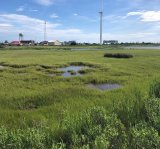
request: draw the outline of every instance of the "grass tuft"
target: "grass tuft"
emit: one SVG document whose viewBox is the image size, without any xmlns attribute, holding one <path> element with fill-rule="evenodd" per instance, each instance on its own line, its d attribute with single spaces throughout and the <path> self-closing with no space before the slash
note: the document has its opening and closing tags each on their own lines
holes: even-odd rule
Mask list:
<svg viewBox="0 0 160 149">
<path fill-rule="evenodd" d="M 113 58 L 133 58 L 133 55 L 129 54 L 121 53 L 106 53 L 105 52 L 104 57 Z"/>
</svg>

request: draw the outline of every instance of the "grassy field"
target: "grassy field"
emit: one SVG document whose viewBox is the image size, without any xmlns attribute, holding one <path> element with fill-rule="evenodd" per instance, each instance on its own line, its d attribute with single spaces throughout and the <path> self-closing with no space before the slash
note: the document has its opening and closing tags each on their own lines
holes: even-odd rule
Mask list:
<svg viewBox="0 0 160 149">
<path fill-rule="evenodd" d="M 35 127 L 44 126 L 52 130 L 53 132 L 58 133 L 62 121 L 67 117 L 73 117 L 90 108 L 96 106 L 103 107 L 106 111 L 107 114 L 116 113 L 126 128 L 139 122 L 142 118 L 143 113 L 140 111 L 143 101 L 148 97 L 149 87 L 152 81 L 160 76 L 160 50 L 131 50 L 115 47 L 100 47 L 99 50 L 70 50 L 71 47 L 56 47 L 33 49 L 35 48 L 19 48 L 4 49 L 0 50 L 0 70 L 0 125 L 12 130 L 17 129 L 25 129 Z M 72 65 L 78 65 L 82 64 L 91 67 L 84 75 L 80 76 L 64 78 L 56 68 Z M 96 84 L 103 83 L 116 83 L 122 85 L 122 88 L 108 91 L 103 91 L 89 87 L 90 82 Z M 104 57 L 104 53 L 123 53 L 132 54 L 134 58 L 124 59 L 110 58 Z M 56 76 L 49 76 L 50 73 L 60 74 Z M 92 47 L 86 47 L 91 49 Z"/>
</svg>

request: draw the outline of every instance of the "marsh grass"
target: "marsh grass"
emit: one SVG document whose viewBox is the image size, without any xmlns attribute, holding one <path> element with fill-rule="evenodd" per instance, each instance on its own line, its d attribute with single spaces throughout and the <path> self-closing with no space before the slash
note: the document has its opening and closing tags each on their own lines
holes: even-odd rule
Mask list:
<svg viewBox="0 0 160 149">
<path fill-rule="evenodd" d="M 76 75 L 76 71 L 72 70 L 68 70 L 67 72 L 68 72 L 72 75 Z"/>
<path fill-rule="evenodd" d="M 158 97 L 159 87 L 158 80 L 149 87 L 154 77 L 159 78 L 160 70 L 160 57 L 159 50 L 127 50 L 104 47 L 100 50 L 89 51 L 80 51 L 62 50 L 54 48 L 53 50 L 47 48 L 42 50 L 34 50 L 30 47 L 29 49 L 21 48 L 16 50 L 17 46 L 14 51 L 5 49 L 0 51 L 0 64 L 4 65 L 5 69 L 0 72 L 0 125 L 7 129 L 4 133 L 9 133 L 13 131 L 25 131 L 17 136 L 18 138 L 28 130 L 25 130 L 35 128 L 41 131 L 40 125 L 49 129 L 49 132 L 45 131 L 39 134 L 40 136 L 40 144 L 46 147 L 45 140 L 53 142 L 47 147 L 65 147 L 76 146 L 75 148 L 95 147 L 100 148 L 101 145 L 106 148 L 115 142 L 118 138 L 122 138 L 119 129 L 125 131 L 125 135 L 129 138 L 129 130 L 135 127 L 133 134 L 138 134 L 140 130 L 137 129 L 136 124 L 145 122 L 150 126 L 143 129 L 148 135 L 153 131 L 147 131 L 146 128 L 153 127 L 157 132 L 158 118 L 158 100 L 155 102 L 149 102 L 153 97 Z M 90 121 L 86 128 L 89 128 L 82 133 L 87 120 L 92 118 L 89 115 L 91 108 L 96 106 L 104 108 L 105 116 L 113 123 L 106 126 L 107 131 L 104 131 L 103 126 Z M 86 74 L 79 77 L 64 78 L 61 74 L 64 72 L 57 70 L 57 68 L 71 65 L 81 65 L 92 67 L 81 71 Z M 116 90 L 106 91 L 103 92 L 95 89 L 88 88 L 86 85 L 90 83 L 98 84 L 101 83 L 115 83 L 120 84 L 124 87 Z M 110 50 L 111 53 L 128 53 L 136 56 L 131 59 L 107 59 L 101 56 L 107 51 L 105 50 Z M 153 106 L 152 110 L 147 110 L 147 104 L 146 100 Z M 54 73 L 57 75 L 53 77 L 48 76 L 49 73 Z M 99 115 L 97 119 L 104 114 L 102 109 Z M 112 124 L 117 122 L 120 127 L 116 127 Z M 69 136 L 70 140 L 66 140 L 65 136 Z M 64 121 L 67 121 L 67 126 L 65 125 Z M 42 135 L 45 137 L 41 140 Z M 88 116 L 84 116 L 86 112 Z M 147 135 L 143 137 L 147 139 Z M 134 142 L 131 138 L 130 140 Z M 37 147 L 35 142 L 35 147 Z"/>
<path fill-rule="evenodd" d="M 113 58 L 133 58 L 133 55 L 129 54 L 121 53 L 106 53 L 105 52 L 104 57 Z"/>
<path fill-rule="evenodd" d="M 158 78 L 154 80 L 150 86 L 150 92 L 149 93 L 150 97 L 159 98 L 160 98 L 160 78 L 159 80 Z"/>
</svg>

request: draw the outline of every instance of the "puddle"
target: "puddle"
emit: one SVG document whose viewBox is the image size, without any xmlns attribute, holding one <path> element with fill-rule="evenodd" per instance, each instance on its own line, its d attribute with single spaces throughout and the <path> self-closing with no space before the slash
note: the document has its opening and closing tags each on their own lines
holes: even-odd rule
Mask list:
<svg viewBox="0 0 160 149">
<path fill-rule="evenodd" d="M 92 88 L 98 89 L 101 90 L 109 90 L 118 89 L 122 87 L 121 85 L 117 84 L 89 84 L 89 87 Z"/>
<path fill-rule="evenodd" d="M 83 75 L 79 73 L 80 70 L 90 68 L 86 66 L 67 66 L 69 67 L 58 68 L 59 71 L 63 71 L 64 73 L 61 75 L 64 77 L 71 77 L 75 76 L 79 76 Z"/>
<path fill-rule="evenodd" d="M 5 67 L 0 65 L 0 70 L 5 69 L 3 68 Z"/>
<path fill-rule="evenodd" d="M 152 49 L 156 50 L 160 50 L 160 46 L 129 46 L 124 48 L 129 49 L 150 49 L 148 50 Z"/>
<path fill-rule="evenodd" d="M 61 75 L 64 77 L 68 77 L 77 76 L 81 76 L 81 74 L 77 72 L 78 73 L 72 74 L 70 72 L 66 72 Z"/>
<path fill-rule="evenodd" d="M 68 71 L 73 71 L 78 72 L 78 71 L 89 67 L 85 66 L 67 66 L 69 67 L 59 68 L 58 70 L 67 72 Z"/>
</svg>

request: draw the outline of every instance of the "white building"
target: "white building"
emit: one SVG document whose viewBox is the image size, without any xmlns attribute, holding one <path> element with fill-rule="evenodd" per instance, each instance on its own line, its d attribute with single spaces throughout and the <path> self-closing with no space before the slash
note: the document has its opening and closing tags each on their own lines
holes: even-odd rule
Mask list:
<svg viewBox="0 0 160 149">
<path fill-rule="evenodd" d="M 59 41 L 57 40 L 56 40 L 52 40 L 48 42 L 48 45 L 52 45 L 59 46 L 63 44 Z"/>
</svg>

